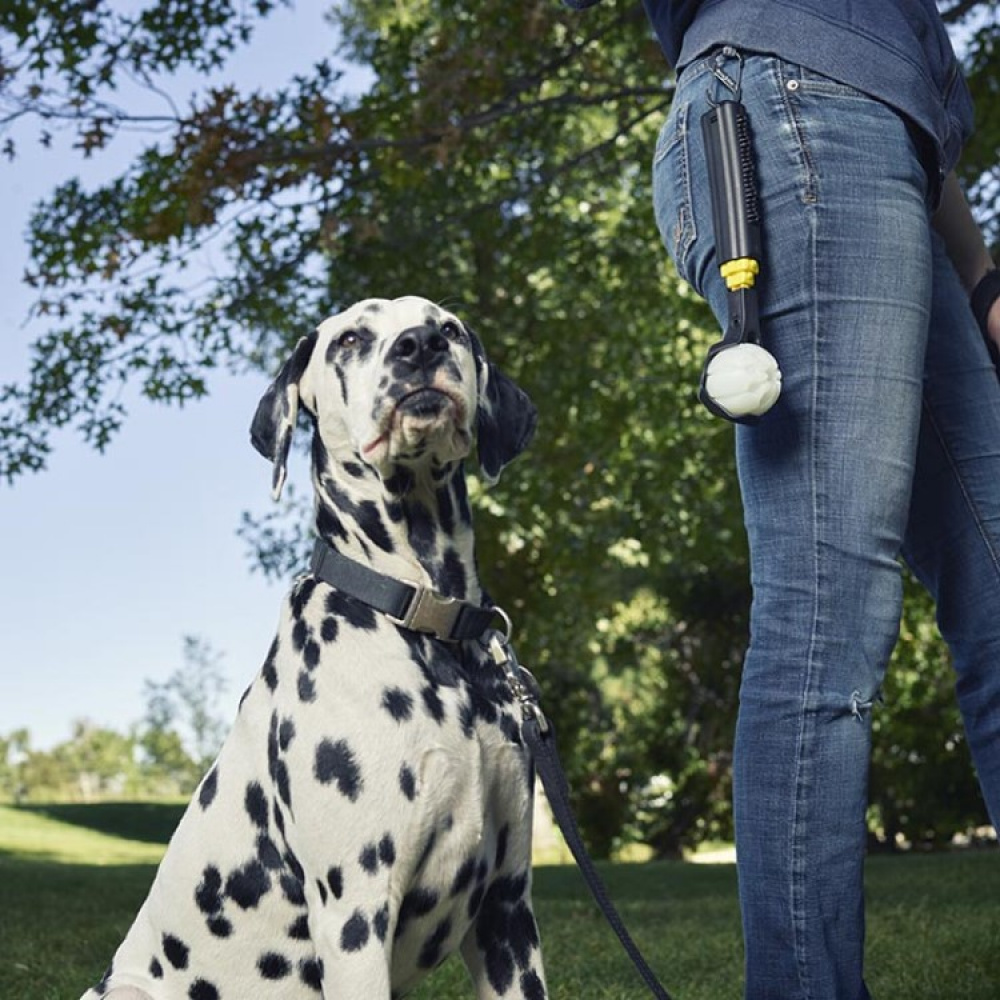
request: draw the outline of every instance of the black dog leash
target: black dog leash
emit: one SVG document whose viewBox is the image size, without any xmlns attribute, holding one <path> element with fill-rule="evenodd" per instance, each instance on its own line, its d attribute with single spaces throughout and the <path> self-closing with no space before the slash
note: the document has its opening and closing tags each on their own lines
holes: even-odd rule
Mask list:
<svg viewBox="0 0 1000 1000">
<path fill-rule="evenodd" d="M 558 754 L 553 727 L 542 711 L 538 701 L 537 684 L 529 671 L 518 663 L 506 636 L 493 631 L 488 642 L 489 654 L 503 670 L 512 691 L 520 704 L 522 713 L 521 732 L 526 744 L 533 753 L 536 767 L 555 819 L 597 904 L 652 994 L 659 1000 L 672 1000 L 649 966 L 610 899 L 607 889 L 587 851 L 571 808 L 568 783 Z"/>
<path fill-rule="evenodd" d="M 324 541 L 317 540 L 310 565 L 312 575 L 345 594 L 381 612 L 399 626 L 428 633 L 449 642 L 475 638 L 484 643 L 494 662 L 502 669 L 513 694 L 521 708 L 521 734 L 533 755 L 536 768 L 556 821 L 595 900 L 656 1000 L 671 1000 L 632 939 L 586 849 L 570 805 L 568 782 L 556 748 L 554 729 L 540 708 L 537 684 L 529 671 L 518 663 L 509 642 L 510 618 L 498 607 L 483 607 L 445 596 L 415 583 L 408 583 L 379 572 L 341 554 Z M 499 615 L 507 626 L 506 634 L 489 628 L 490 622 Z"/>
</svg>

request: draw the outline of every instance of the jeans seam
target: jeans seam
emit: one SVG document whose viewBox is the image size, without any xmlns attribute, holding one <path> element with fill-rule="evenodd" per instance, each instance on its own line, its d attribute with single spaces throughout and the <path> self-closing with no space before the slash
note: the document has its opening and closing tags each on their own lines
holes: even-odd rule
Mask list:
<svg viewBox="0 0 1000 1000">
<path fill-rule="evenodd" d="M 820 541 L 821 507 L 818 463 L 819 445 L 817 438 L 820 421 L 817 413 L 820 403 L 819 323 L 818 310 L 814 305 L 811 326 L 812 350 L 809 455 L 813 549 L 813 589 L 812 626 L 808 649 L 803 689 L 795 773 L 795 802 L 791 836 L 791 923 L 802 1000 L 809 1000 L 810 995 L 806 933 L 807 920 L 805 894 L 806 870 L 805 848 L 807 817 L 804 774 L 808 765 L 806 758 L 814 722 L 814 714 L 809 710 L 816 669 L 816 653 L 820 616 L 820 576 L 822 559 Z M 807 211 L 812 246 L 811 263 L 812 303 L 818 303 L 817 257 L 816 252 L 818 220 L 815 211 Z"/>
</svg>

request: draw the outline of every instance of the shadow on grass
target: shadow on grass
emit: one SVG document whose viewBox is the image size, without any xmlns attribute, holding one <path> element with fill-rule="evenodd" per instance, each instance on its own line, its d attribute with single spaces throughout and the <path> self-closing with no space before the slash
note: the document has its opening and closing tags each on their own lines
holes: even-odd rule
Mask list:
<svg viewBox="0 0 1000 1000">
<path fill-rule="evenodd" d="M 3 886 L 4 905 L 0 910 L 0 1000 L 73 1000 L 99 978 L 136 913 L 157 869 L 154 864 L 126 864 L 111 868 L 62 862 L 0 849 L 0 880 Z"/>
<path fill-rule="evenodd" d="M 166 845 L 179 822 L 185 808 L 185 803 L 135 802 L 107 802 L 87 804 L 50 804 L 20 806 L 21 810 L 61 822 L 129 840 L 153 844 Z"/>
</svg>

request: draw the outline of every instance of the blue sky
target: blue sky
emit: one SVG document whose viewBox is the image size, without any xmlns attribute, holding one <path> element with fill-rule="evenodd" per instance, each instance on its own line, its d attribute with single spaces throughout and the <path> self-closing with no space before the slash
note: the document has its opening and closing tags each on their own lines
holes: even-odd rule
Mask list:
<svg viewBox="0 0 1000 1000">
<path fill-rule="evenodd" d="M 164 679 L 182 664 L 182 637 L 200 635 L 222 654 L 228 685 L 224 708 L 228 717 L 267 653 L 285 584 L 270 583 L 252 569 L 245 544 L 235 535 L 242 510 L 269 510 L 269 466 L 249 445 L 248 427 L 267 380 L 263 375 L 231 376 L 219 371 L 210 384 L 210 398 L 180 409 L 139 402 L 108 450 L 101 456 L 69 432 L 58 435 L 48 470 L 0 487 L 0 735 L 27 726 L 38 749 L 67 739 L 77 718 L 123 730 L 143 716 L 143 681 Z M 25 322 L 32 296 L 19 282 L 26 260 L 23 238 L 30 207 L 57 183 L 75 175 L 92 184 L 119 171 L 136 146 L 123 142 L 91 164 L 66 151 L 34 149 L 28 130 L 14 163 L 0 163 L 0 383 L 26 372 L 28 343 L 40 328 Z M 322 19 L 324 0 L 301 0 L 292 10 L 280 9 L 266 21 L 249 50 L 238 55 L 221 76 L 244 86 L 273 87 L 332 52 L 336 34 Z M 184 99 L 195 86 L 188 77 L 169 86 L 173 97 Z M 305 460 L 299 455 L 295 477 L 306 482 Z"/>
</svg>

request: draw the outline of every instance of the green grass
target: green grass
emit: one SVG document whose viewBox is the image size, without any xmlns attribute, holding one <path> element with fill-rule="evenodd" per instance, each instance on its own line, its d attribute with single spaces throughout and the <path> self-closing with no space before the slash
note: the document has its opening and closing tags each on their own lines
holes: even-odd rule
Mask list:
<svg viewBox="0 0 1000 1000">
<path fill-rule="evenodd" d="M 142 900 L 180 809 L 175 806 L 116 805 L 0 810 L 0 1000 L 74 1000 L 102 972 Z M 868 868 L 869 984 L 878 1000 L 996 1000 L 1000 993 L 1000 852 L 985 850 L 954 854 L 872 858 Z M 734 868 L 670 863 L 601 866 L 614 899 L 648 959 L 677 1000 L 739 1000 L 742 961 Z M 641 1000 L 648 995 L 572 867 L 543 866 L 536 873 L 535 894 L 552 1000 Z M 420 1000 L 472 1000 L 461 963 L 448 961 L 414 996 Z"/>
</svg>

